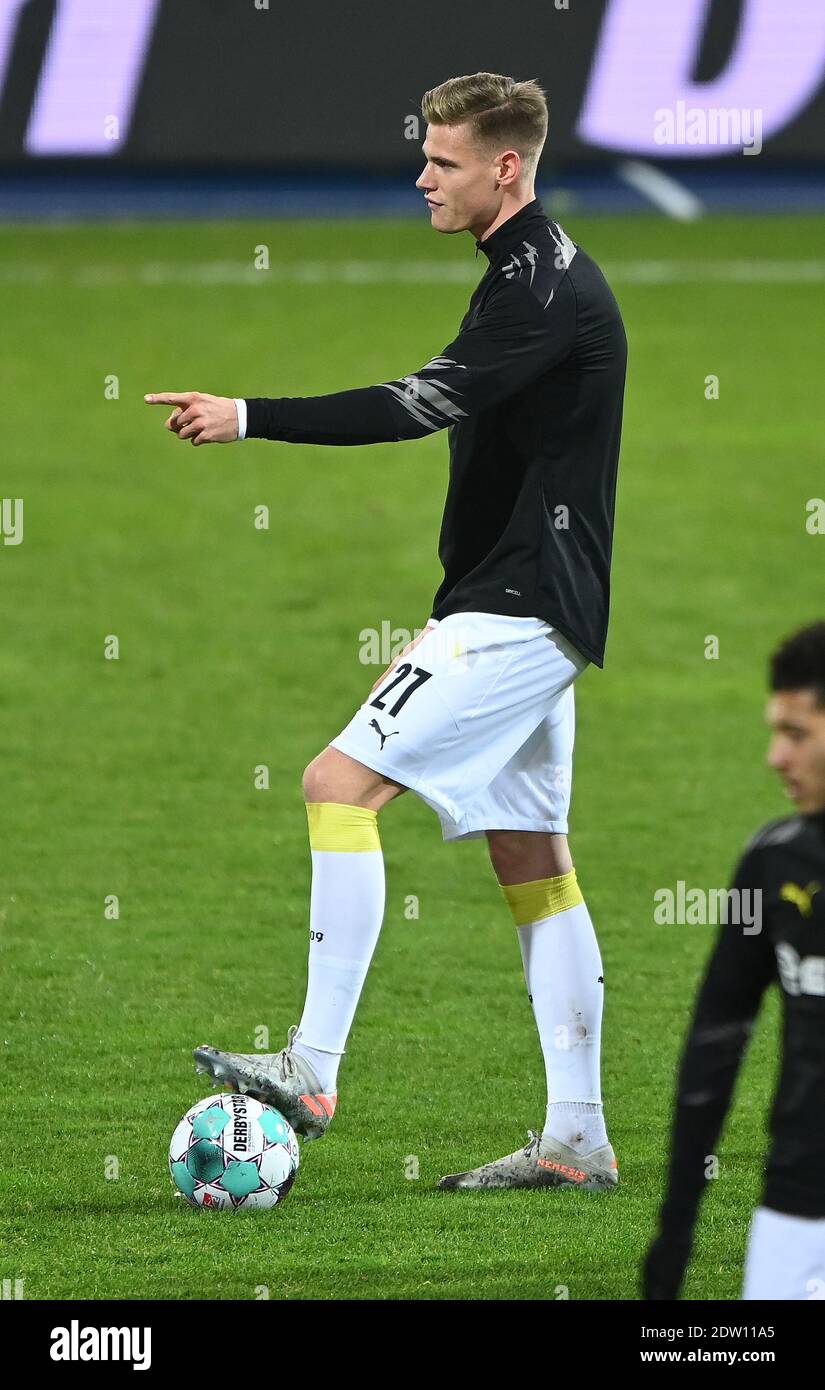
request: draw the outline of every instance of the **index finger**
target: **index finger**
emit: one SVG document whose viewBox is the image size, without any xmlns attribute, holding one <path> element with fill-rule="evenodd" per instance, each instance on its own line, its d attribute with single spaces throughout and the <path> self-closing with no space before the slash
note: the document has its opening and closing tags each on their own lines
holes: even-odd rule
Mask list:
<svg viewBox="0 0 825 1390">
<path fill-rule="evenodd" d="M 189 405 L 194 398 L 195 392 L 173 393 L 175 392 L 164 392 L 166 393 L 147 394 L 143 397 L 146 403 L 157 403 L 174 405 L 178 404 L 185 405 Z"/>
</svg>

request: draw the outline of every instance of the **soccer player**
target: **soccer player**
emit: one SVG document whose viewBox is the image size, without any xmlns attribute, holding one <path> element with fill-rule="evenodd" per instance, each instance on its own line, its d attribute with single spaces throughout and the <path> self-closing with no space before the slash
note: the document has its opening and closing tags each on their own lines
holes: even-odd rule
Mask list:
<svg viewBox="0 0 825 1390">
<path fill-rule="evenodd" d="M 775 981 L 781 993 L 783 1016 L 781 1068 L 771 1115 L 771 1139 L 761 1199 L 750 1226 L 742 1299 L 750 1300 L 794 1300 L 825 1297 L 825 862 L 825 621 L 799 630 L 779 647 L 771 659 L 768 716 L 771 732 L 768 762 L 779 774 L 800 813 L 768 824 L 749 842 L 735 872 L 732 897 L 701 987 L 684 1053 L 678 1083 L 668 1183 L 657 1236 L 648 1253 L 644 1271 L 644 1293 L 648 1299 L 677 1299 L 691 1251 L 693 1230 L 706 1179 L 706 1165 L 715 1148 L 730 1102 L 739 1066 L 766 987 Z M 737 906 L 744 892 L 756 895 L 756 929 L 741 926 Z"/>
<path fill-rule="evenodd" d="M 427 625 L 380 679 L 344 730 L 311 762 L 304 774 L 312 863 L 308 984 L 302 1018 L 276 1055 L 243 1055 L 199 1046 L 195 1060 L 214 1077 L 273 1103 L 307 1139 L 323 1135 L 336 1107 L 338 1069 L 382 922 L 385 888 L 377 813 L 408 788 L 438 813 L 445 840 L 486 837 L 493 866 L 516 924 L 527 985 L 546 1065 L 547 1106 L 544 1124 L 523 1149 L 441 1181 L 442 1188 L 555 1187 L 612 1190 L 619 1178 L 605 1126 L 599 1076 L 603 981 L 599 948 L 566 841 L 574 730 L 574 682 L 589 663 L 602 666 L 608 617 L 609 575 L 627 343 L 617 304 L 598 267 L 545 212 L 534 191 L 535 169 L 547 132 L 546 98 L 537 83 L 481 72 L 447 81 L 423 97 L 425 166 L 418 181 L 437 232 L 469 232 L 488 263 L 453 342 L 414 373 L 383 384 L 319 397 L 233 400 L 193 392 L 152 394 L 146 400 L 175 406 L 166 426 L 194 444 L 261 438 L 299 443 L 357 445 L 417 439 L 444 428 L 449 430 L 450 474 L 439 547 L 444 573 Z"/>
</svg>

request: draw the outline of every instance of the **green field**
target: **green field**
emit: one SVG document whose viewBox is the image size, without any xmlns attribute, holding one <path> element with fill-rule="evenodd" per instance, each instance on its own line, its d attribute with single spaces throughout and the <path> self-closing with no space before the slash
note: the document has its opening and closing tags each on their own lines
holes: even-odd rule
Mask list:
<svg viewBox="0 0 825 1390">
<path fill-rule="evenodd" d="M 388 876 L 388 915 L 342 1071 L 337 1119 L 325 1140 L 305 1147 L 298 1181 L 284 1208 L 255 1217 L 196 1213 L 172 1196 L 165 1156 L 173 1125 L 204 1091 L 189 1052 L 200 1041 L 251 1051 L 260 1024 L 279 1048 L 304 999 L 309 867 L 300 773 L 351 714 L 380 670 L 358 662 L 362 628 L 423 626 L 440 575 L 435 546 L 446 480 L 446 437 L 349 451 L 258 443 L 194 450 L 165 432 L 144 391 L 197 389 L 230 395 L 309 395 L 389 379 L 416 368 L 450 342 L 482 265 L 469 238 L 438 238 L 417 222 L 168 224 L 0 229 L 4 443 L 0 495 L 24 500 L 24 543 L 0 546 L 2 806 L 0 813 L 0 913 L 4 1065 L 1 1278 L 25 1279 L 25 1298 L 220 1299 L 288 1298 L 461 1299 L 632 1299 L 661 1190 L 675 1069 L 695 986 L 715 928 L 653 924 L 657 887 L 723 886 L 746 835 L 787 806 L 764 763 L 764 663 L 769 648 L 788 628 L 821 615 L 823 538 L 806 533 L 806 501 L 822 493 L 818 285 L 804 279 L 819 226 L 813 219 L 714 219 L 683 227 L 652 218 L 565 219 L 567 230 L 607 266 L 626 319 L 630 356 L 607 669 L 581 678 L 571 844 L 602 947 L 607 985 L 603 1056 L 605 1111 L 622 1178 L 615 1196 L 564 1192 L 437 1193 L 437 1177 L 514 1149 L 544 1117 L 543 1069 L 512 927 L 481 843 L 444 847 L 435 816 L 409 795 L 381 817 Z M 776 999 L 761 1016 L 720 1151 L 721 1175 L 705 1202 L 686 1298 L 737 1298 L 749 1211 L 757 1198 L 778 1043 Z M 272 270 L 252 272 L 254 248 L 265 243 Z M 269 767 L 270 790 L 254 790 L 253 770 Z M 119 637 L 119 660 L 103 659 L 106 636 Z M 704 399 L 709 373 L 720 377 L 719 400 Z M 404 918 L 407 895 L 420 897 L 419 920 Z M 119 921 L 103 916 L 109 894 L 120 897 Z M 252 525 L 258 505 L 270 507 L 269 530 Z M 709 634 L 719 637 L 719 660 L 704 659 Z"/>
</svg>

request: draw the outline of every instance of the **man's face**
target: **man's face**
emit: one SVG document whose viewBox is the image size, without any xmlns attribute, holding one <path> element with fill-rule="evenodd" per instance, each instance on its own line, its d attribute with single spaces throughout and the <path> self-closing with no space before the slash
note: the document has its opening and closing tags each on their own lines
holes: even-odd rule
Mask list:
<svg viewBox="0 0 825 1390">
<path fill-rule="evenodd" d="M 771 737 L 767 761 L 779 774 L 785 785 L 787 794 L 803 814 L 811 814 L 825 811 L 825 706 L 819 704 L 814 690 L 775 691 L 768 701 L 766 716 L 771 729 Z"/>
<path fill-rule="evenodd" d="M 451 126 L 429 124 L 422 150 L 427 163 L 416 184 L 425 194 L 433 228 L 443 233 L 454 233 L 470 229 L 478 237 L 488 228 L 499 212 L 502 198 L 500 179 L 503 172 L 506 183 L 511 183 L 511 169 L 502 165 L 500 155 L 487 153 L 471 141 L 470 127 L 466 124 Z"/>
</svg>

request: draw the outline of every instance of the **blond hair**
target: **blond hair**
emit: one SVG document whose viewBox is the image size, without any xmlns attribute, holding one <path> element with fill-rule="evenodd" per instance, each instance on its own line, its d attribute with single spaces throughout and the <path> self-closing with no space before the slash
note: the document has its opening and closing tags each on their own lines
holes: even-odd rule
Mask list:
<svg viewBox="0 0 825 1390">
<path fill-rule="evenodd" d="M 535 80 L 517 81 L 510 77 L 484 72 L 471 75 L 452 78 L 425 93 L 422 102 L 422 114 L 428 123 L 436 125 L 455 125 L 469 123 L 474 140 L 486 146 L 510 147 L 517 150 L 530 173 L 534 172 L 547 135 L 548 115 L 546 94 Z"/>
</svg>

